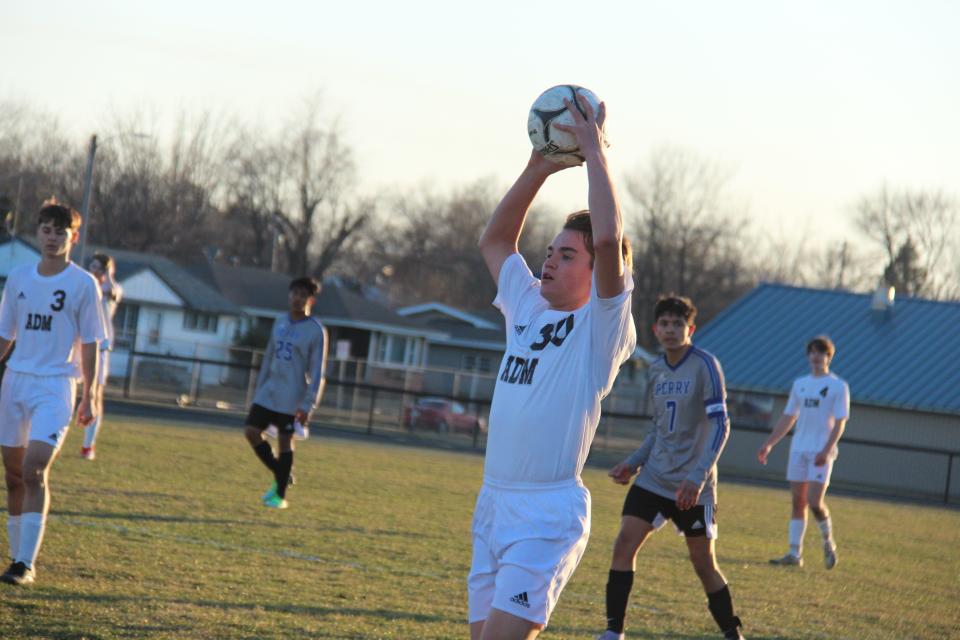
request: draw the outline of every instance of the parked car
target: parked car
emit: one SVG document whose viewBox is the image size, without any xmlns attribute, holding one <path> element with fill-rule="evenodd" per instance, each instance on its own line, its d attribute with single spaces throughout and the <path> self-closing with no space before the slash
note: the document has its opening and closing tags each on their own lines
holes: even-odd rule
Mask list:
<svg viewBox="0 0 960 640">
<path fill-rule="evenodd" d="M 431 397 L 418 398 L 414 404 L 404 406 L 403 417 L 403 422 L 406 427 L 412 429 L 418 427 L 432 429 L 442 433 L 450 431 L 467 433 L 472 434 L 475 429 L 485 432 L 486 426 L 484 419 L 467 413 L 463 405 L 443 398 Z"/>
</svg>

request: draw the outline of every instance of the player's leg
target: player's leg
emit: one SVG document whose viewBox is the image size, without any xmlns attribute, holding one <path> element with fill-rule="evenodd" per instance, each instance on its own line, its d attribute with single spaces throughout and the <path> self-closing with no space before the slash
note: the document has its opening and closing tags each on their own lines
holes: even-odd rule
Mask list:
<svg viewBox="0 0 960 640">
<path fill-rule="evenodd" d="M 606 589 L 606 614 L 607 626 L 605 632 L 599 637 L 615 639 L 623 636 L 627 606 L 634 579 L 636 558 L 640 548 L 661 521 L 659 502 L 653 494 L 633 485 L 626 496 L 622 512 L 621 527 L 615 540 Z"/>
<path fill-rule="evenodd" d="M 252 404 L 246 419 L 244 435 L 259 460 L 275 475 L 278 462 L 271 446 L 264 436 L 264 431 L 271 423 L 271 418 L 275 414 L 259 404 Z"/>
<path fill-rule="evenodd" d="M 791 517 L 788 526 L 788 536 L 789 550 L 787 554 L 779 558 L 770 560 L 770 564 L 802 566 L 803 539 L 805 532 L 807 520 L 807 479 L 809 475 L 809 455 L 802 453 L 791 452 L 788 464 L 787 478 L 790 483 L 792 508 Z"/>
<path fill-rule="evenodd" d="M 21 584 L 32 582 L 34 575 L 34 567 L 43 539 L 50 501 L 49 478 L 49 470 L 57 454 L 58 446 L 41 440 L 34 439 L 29 442 L 23 461 L 23 471 L 24 491 L 20 527 L 20 538 L 14 564 L 2 578 L 6 583 Z M 64 425 L 63 436 L 67 432 Z"/>
<path fill-rule="evenodd" d="M 530 640 L 538 636 L 544 625 L 522 618 L 501 610 L 493 608 L 485 621 L 471 624 L 471 640 Z M 475 629 L 479 631 L 479 635 L 474 635 Z"/>
<path fill-rule="evenodd" d="M 288 426 L 280 429 L 278 434 L 279 452 L 275 474 L 276 494 L 277 499 L 264 503 L 268 506 L 280 508 L 286 508 L 285 494 L 289 484 L 293 465 L 294 452 L 292 420 Z"/>
<path fill-rule="evenodd" d="M 95 445 L 103 417 L 104 387 L 109 374 L 109 350 L 101 350 L 98 369 L 98 384 L 94 387 L 93 406 L 95 416 L 93 421 L 84 428 L 84 441 L 81 451 L 81 457 L 91 461 L 95 459 Z"/>
<path fill-rule="evenodd" d="M 24 492 L 23 471 L 23 463 L 26 451 L 26 447 L 14 447 L 2 446 L 2 459 L 4 467 L 7 496 L 7 507 L 8 513 L 7 528 L 11 562 L 14 561 L 19 549 L 20 527 Z"/>
<path fill-rule="evenodd" d="M 808 498 L 810 509 L 814 515 L 823 538 L 825 567 L 830 570 L 836 566 L 838 559 L 833 533 L 832 521 L 829 510 L 825 502 L 825 495 L 829 484 L 817 482 L 810 482 L 808 489 Z"/>
<path fill-rule="evenodd" d="M 692 531 L 685 526 L 685 537 L 691 562 L 708 598 L 708 609 L 726 639 L 742 639 L 740 634 L 741 620 L 735 615 L 731 592 L 728 585 L 716 562 L 715 545 L 716 526 Z"/>
</svg>

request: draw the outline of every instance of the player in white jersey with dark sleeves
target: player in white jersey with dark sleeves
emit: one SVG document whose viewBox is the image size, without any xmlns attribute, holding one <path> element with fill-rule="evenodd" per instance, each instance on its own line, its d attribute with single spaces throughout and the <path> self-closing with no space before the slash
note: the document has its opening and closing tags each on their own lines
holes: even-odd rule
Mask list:
<svg viewBox="0 0 960 640">
<path fill-rule="evenodd" d="M 275 320 L 259 373 L 253 402 L 246 420 L 245 434 L 256 455 L 273 474 L 274 482 L 262 499 L 264 506 L 281 509 L 288 507 L 285 497 L 293 465 L 294 447 L 293 442 L 298 430 L 305 434 L 310 415 L 320 401 L 325 381 L 325 367 L 328 345 L 326 330 L 318 320 L 309 314 L 321 287 L 314 278 L 300 277 L 290 283 L 288 296 L 289 313 Z M 279 455 L 275 456 L 270 444 L 264 437 L 264 431 L 273 425 L 278 430 Z"/>
<path fill-rule="evenodd" d="M 37 236 L 41 256 L 40 263 L 17 266 L 8 277 L 0 304 L 0 358 L 6 353 L 14 339 L 17 345 L 9 360 L 0 393 L 0 438 L 7 490 L 8 534 L 12 563 L 0 580 L 14 585 L 34 582 L 36 559 L 41 545 L 50 501 L 49 470 L 65 438 L 75 406 L 76 380 L 79 365 L 84 389 L 78 409 L 78 424 L 87 425 L 95 415 L 94 399 L 99 343 L 107 337 L 98 287 L 94 277 L 70 261 L 70 250 L 77 241 L 81 218 L 76 211 L 52 201 L 44 204 L 39 214 Z"/>
<path fill-rule="evenodd" d="M 623 640 L 627 604 L 633 583 L 638 551 L 651 534 L 667 520 L 672 520 L 678 531 L 684 535 L 691 562 L 707 596 L 708 608 L 726 639 L 740 639 L 741 620 L 735 615 L 730 589 L 716 562 L 715 543 L 717 536 L 717 463 L 729 434 L 724 377 L 719 363 L 713 355 L 696 347 L 690 339 L 695 329 L 696 308 L 688 298 L 671 295 L 658 299 L 654 312 L 654 333 L 665 352 L 648 370 L 648 392 L 654 427 L 639 448 L 608 473 L 616 483 L 627 484 L 639 472 L 625 499 L 620 530 L 615 542 L 606 591 L 607 628 L 599 640 Z"/>
<path fill-rule="evenodd" d="M 481 253 L 499 289 L 494 303 L 505 316 L 507 345 L 497 379 L 490 414 L 483 483 L 477 499 L 472 526 L 473 556 L 468 582 L 470 638 L 506 640 L 534 638 L 545 627 L 561 593 L 583 555 L 590 532 L 590 495 L 579 479 L 599 421 L 600 403 L 610 390 L 620 366 L 634 350 L 636 338 L 631 312 L 632 283 L 628 243 L 622 234 L 622 220 L 602 145 L 603 104 L 597 113 L 582 99 L 583 116 L 567 102 L 576 123 L 563 129 L 574 133 L 587 166 L 589 211 L 572 214 L 548 248 L 539 279 L 535 278 L 516 248 L 527 212 L 544 181 L 561 167 L 533 152 L 524 171 L 500 202 L 480 240 Z"/>
<path fill-rule="evenodd" d="M 105 253 L 96 253 L 90 261 L 89 270 L 97 281 L 101 289 L 103 313 L 107 331 L 107 339 L 100 343 L 100 353 L 98 371 L 98 383 L 95 389 L 95 416 L 84 432 L 84 440 L 81 450 L 81 457 L 90 461 L 95 459 L 95 444 L 103 418 L 103 393 L 109 374 L 110 352 L 112 351 L 115 337 L 113 325 L 113 318 L 123 294 L 122 289 L 115 279 L 115 267 L 113 258 Z"/>
<path fill-rule="evenodd" d="M 838 444 L 849 416 L 850 393 L 847 383 L 831 372 L 829 368 L 835 353 L 835 346 L 827 336 L 816 336 L 806 346 L 811 373 L 794 381 L 783 415 L 757 453 L 758 460 L 764 465 L 772 448 L 796 425 L 790 449 L 787 477 L 791 487 L 792 501 L 792 514 L 788 529 L 789 552 L 782 557 L 771 560 L 771 564 L 802 566 L 802 548 L 807 519 L 807 506 L 812 511 L 822 534 L 825 566 L 828 570 L 836 566 L 838 559 L 830 515 L 825 500 L 834 462 L 838 454 Z"/>
</svg>

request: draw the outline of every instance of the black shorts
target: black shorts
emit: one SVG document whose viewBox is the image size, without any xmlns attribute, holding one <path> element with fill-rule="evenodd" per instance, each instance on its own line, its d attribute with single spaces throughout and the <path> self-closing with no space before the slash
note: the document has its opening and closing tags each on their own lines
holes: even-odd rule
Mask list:
<svg viewBox="0 0 960 640">
<path fill-rule="evenodd" d="M 279 413 L 255 403 L 251 405 L 245 424 L 258 428 L 262 430 L 266 429 L 271 425 L 276 426 L 279 433 L 294 434 L 294 415 Z"/>
<path fill-rule="evenodd" d="M 716 505 L 707 506 L 699 505 L 682 512 L 677 506 L 675 500 L 653 493 L 634 484 L 630 489 L 625 499 L 622 514 L 639 518 L 658 528 L 661 523 L 657 516 L 671 520 L 680 532 L 689 537 L 699 537 L 712 533 L 711 538 L 716 538 Z"/>
</svg>

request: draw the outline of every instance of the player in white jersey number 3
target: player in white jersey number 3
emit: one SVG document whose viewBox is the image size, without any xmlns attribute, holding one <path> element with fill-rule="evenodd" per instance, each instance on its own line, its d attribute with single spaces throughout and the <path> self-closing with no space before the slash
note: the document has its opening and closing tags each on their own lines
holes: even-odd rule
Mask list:
<svg viewBox="0 0 960 640">
<path fill-rule="evenodd" d="M 575 134 L 587 166 L 589 212 L 573 213 L 547 249 L 540 279 L 535 278 L 518 251 L 518 241 L 529 206 L 549 175 L 564 168 L 533 152 L 525 169 L 500 202 L 480 240 L 481 253 L 499 289 L 494 303 L 505 316 L 506 346 L 491 405 L 483 484 L 477 499 L 472 526 L 473 556 L 468 580 L 470 633 L 473 640 L 533 639 L 545 627 L 561 593 L 583 555 L 590 532 L 590 495 L 579 479 L 599 421 L 601 399 L 609 392 L 621 364 L 631 355 L 637 339 L 631 313 L 632 282 L 628 244 L 622 235 L 622 220 L 603 150 L 604 104 L 596 114 L 585 100 L 580 100 L 584 117 L 568 102 L 575 124 L 564 129 Z"/>
<path fill-rule="evenodd" d="M 93 276 L 71 262 L 69 256 L 81 222 L 79 212 L 53 202 L 45 204 L 39 214 L 37 237 L 41 253 L 40 263 L 18 266 L 10 272 L 0 303 L 0 358 L 17 341 L 0 388 L 0 436 L 8 499 L 8 536 L 12 563 L 0 579 L 13 585 L 34 582 L 34 565 L 42 542 L 49 503 L 49 471 L 68 429 L 74 407 L 78 363 L 82 365 L 83 393 L 78 409 L 78 423 L 86 427 L 94 417 L 98 343 L 107 337 L 98 286 Z"/>
<path fill-rule="evenodd" d="M 836 350 L 832 342 L 827 336 L 817 336 L 807 344 L 807 354 L 812 374 L 797 379 L 794 383 L 783 415 L 768 438 L 756 453 L 761 464 L 766 464 L 769 452 L 797 423 L 790 449 L 787 478 L 790 483 L 792 496 L 792 514 L 788 529 L 789 551 L 782 557 L 771 560 L 772 565 L 802 566 L 802 546 L 807 520 L 807 506 L 813 512 L 823 538 L 825 567 L 833 569 L 838 561 L 830 514 L 825 502 L 825 496 L 835 460 L 838 454 L 837 446 L 849 415 L 850 398 L 848 384 L 828 370 Z"/>
</svg>

